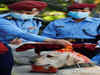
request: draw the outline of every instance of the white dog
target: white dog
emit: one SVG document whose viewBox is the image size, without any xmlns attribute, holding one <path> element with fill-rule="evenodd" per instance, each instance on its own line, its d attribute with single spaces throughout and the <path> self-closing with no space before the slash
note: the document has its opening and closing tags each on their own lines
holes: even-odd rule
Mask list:
<svg viewBox="0 0 100 75">
<path fill-rule="evenodd" d="M 62 53 L 54 51 L 50 51 L 46 52 L 41 52 L 41 56 L 40 57 L 36 59 L 35 65 L 39 65 L 48 66 L 52 66 L 56 68 L 58 68 L 62 67 L 66 65 L 67 66 L 69 66 L 82 63 L 87 63 L 91 62 L 90 59 L 78 53 L 74 52 L 72 53 L 73 52 L 68 52 Z"/>
</svg>

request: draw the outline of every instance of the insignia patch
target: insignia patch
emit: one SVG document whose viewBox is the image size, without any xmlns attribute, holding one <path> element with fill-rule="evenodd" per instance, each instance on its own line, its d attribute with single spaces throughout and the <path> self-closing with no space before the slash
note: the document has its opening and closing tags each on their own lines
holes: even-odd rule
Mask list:
<svg viewBox="0 0 100 75">
<path fill-rule="evenodd" d="M 34 26 L 32 26 L 27 28 L 30 30 L 33 30 L 37 28 Z"/>
<path fill-rule="evenodd" d="M 64 26 L 56 26 L 56 28 L 64 28 Z"/>
</svg>

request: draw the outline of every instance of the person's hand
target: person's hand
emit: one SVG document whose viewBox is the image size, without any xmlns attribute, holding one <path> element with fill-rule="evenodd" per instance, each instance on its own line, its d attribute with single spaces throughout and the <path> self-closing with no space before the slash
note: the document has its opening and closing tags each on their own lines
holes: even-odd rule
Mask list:
<svg viewBox="0 0 100 75">
<path fill-rule="evenodd" d="M 13 39 L 10 43 L 11 44 L 18 45 L 22 43 L 22 40 L 18 38 Z"/>
<path fill-rule="evenodd" d="M 64 47 L 66 47 L 68 45 L 73 45 L 68 41 L 60 39 L 48 39 L 43 42 L 47 42 L 49 44 L 53 44 L 60 45 Z"/>
</svg>

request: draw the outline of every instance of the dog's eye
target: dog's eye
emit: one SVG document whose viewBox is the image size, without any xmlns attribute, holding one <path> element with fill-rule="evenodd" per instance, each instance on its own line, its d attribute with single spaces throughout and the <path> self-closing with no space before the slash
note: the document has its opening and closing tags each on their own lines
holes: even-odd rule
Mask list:
<svg viewBox="0 0 100 75">
<path fill-rule="evenodd" d="M 46 56 L 49 58 L 50 58 L 54 56 L 48 55 Z"/>
</svg>

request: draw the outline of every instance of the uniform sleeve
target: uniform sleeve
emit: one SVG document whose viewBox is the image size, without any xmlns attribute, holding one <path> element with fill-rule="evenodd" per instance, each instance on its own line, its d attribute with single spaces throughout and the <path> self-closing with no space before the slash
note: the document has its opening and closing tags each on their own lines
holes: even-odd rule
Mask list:
<svg viewBox="0 0 100 75">
<path fill-rule="evenodd" d="M 25 39 L 26 40 L 32 41 L 41 42 L 45 40 L 46 39 L 48 38 L 46 37 L 40 36 L 30 33 L 24 31 L 19 28 L 15 25 L 13 25 L 9 22 L 10 21 L 0 20 L 0 32 L 4 33 L 5 35 L 14 36 Z"/>
<path fill-rule="evenodd" d="M 94 20 L 96 24 L 94 25 L 97 25 L 97 35 L 100 35 L 100 18 L 93 18 L 93 22 Z"/>
<path fill-rule="evenodd" d="M 42 35 L 42 36 L 46 36 L 47 37 L 56 39 L 56 31 L 55 27 L 54 22 L 51 22 L 51 23 L 47 25 L 47 27 L 43 30 Z"/>
</svg>

